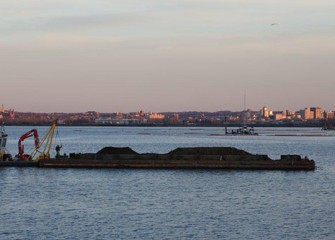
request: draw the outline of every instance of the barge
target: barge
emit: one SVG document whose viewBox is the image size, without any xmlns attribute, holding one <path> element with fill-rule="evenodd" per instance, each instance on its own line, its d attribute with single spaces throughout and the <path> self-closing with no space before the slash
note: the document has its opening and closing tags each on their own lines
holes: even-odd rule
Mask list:
<svg viewBox="0 0 335 240">
<path fill-rule="evenodd" d="M 279 160 L 273 160 L 266 155 L 255 155 L 242 150 L 230 147 L 208 147 L 178 148 L 165 154 L 151 153 L 138 153 L 130 148 L 105 147 L 96 153 L 72 153 L 68 156 L 60 156 L 59 152 L 61 147 L 57 145 L 56 150 L 57 153 L 56 158 L 50 158 L 50 151 L 57 120 L 56 118 L 44 137 L 39 141 L 37 130 L 33 129 L 21 136 L 18 145 L 19 153 L 14 160 L 6 148 L 7 137 L 3 125 L 0 130 L 0 167 L 30 167 L 53 168 L 123 168 L 174 169 L 235 169 L 258 170 L 315 170 L 315 162 L 306 157 L 302 158 L 298 155 L 282 155 Z M 35 148 L 31 155 L 26 155 L 21 141 L 34 135 L 35 144 Z M 247 131 L 239 132 L 246 134 Z M 249 134 L 256 134 L 250 131 Z M 42 145 L 45 149 L 42 151 Z"/>
<path fill-rule="evenodd" d="M 315 162 L 306 157 L 304 158 L 298 155 L 282 155 L 279 160 L 273 160 L 266 155 L 255 155 L 239 149 L 228 147 L 206 147 L 184 148 L 178 148 L 166 154 L 146 153 L 141 154 L 136 152 L 130 148 L 124 148 L 106 147 L 96 153 L 71 153 L 68 158 L 48 159 L 43 159 L 39 160 L 39 167 L 50 168 L 118 168 L 171 169 L 234 169 L 257 170 L 315 170 Z"/>
</svg>

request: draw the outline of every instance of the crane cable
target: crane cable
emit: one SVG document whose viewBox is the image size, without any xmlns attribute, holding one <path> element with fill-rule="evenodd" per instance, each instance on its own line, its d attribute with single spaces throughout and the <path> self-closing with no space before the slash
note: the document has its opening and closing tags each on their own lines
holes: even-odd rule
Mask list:
<svg viewBox="0 0 335 240">
<path fill-rule="evenodd" d="M 61 144 L 62 146 L 62 142 L 60 137 L 59 134 L 58 124 L 56 127 L 56 140 L 58 140 L 60 146 Z"/>
<path fill-rule="evenodd" d="M 40 145 L 36 148 L 34 150 L 30 155 L 32 159 L 37 160 L 41 159 L 42 158 L 49 158 L 50 149 L 51 147 L 55 129 L 56 127 L 57 119 L 55 119 L 47 132 L 44 136 L 40 141 Z M 37 153 L 42 153 L 36 158 L 35 157 Z M 42 146 L 43 144 L 43 151 L 41 152 L 40 149 Z"/>
</svg>

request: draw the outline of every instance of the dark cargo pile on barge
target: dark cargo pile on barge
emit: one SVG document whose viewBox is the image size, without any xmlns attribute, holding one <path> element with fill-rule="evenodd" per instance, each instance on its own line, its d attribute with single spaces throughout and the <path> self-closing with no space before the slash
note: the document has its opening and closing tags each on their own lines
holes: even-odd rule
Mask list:
<svg viewBox="0 0 335 240">
<path fill-rule="evenodd" d="M 193 148 L 177 148 L 169 152 L 168 154 L 173 155 L 173 154 L 192 155 L 200 154 L 203 155 L 251 155 L 251 154 L 243 150 L 231 147 L 195 147 Z M 129 147 L 104 147 L 104 148 L 100 150 L 96 153 L 97 155 L 112 154 L 136 154 L 141 155 Z M 147 153 L 150 154 L 152 153 Z"/>
<path fill-rule="evenodd" d="M 95 154 L 99 155 L 114 154 L 139 154 L 132 149 L 128 147 L 104 147 L 104 148 L 100 150 Z"/>
</svg>

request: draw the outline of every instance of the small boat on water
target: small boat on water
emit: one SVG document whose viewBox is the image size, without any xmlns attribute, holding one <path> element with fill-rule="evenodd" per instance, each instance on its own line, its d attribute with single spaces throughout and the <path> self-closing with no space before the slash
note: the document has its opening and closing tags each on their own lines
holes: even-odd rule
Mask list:
<svg viewBox="0 0 335 240">
<path fill-rule="evenodd" d="M 248 127 L 244 121 L 243 126 L 236 129 L 231 129 L 233 130 L 228 131 L 227 122 L 227 118 L 225 117 L 224 123 L 225 131 L 225 135 L 258 135 L 258 133 L 256 133 L 253 127 Z"/>
<path fill-rule="evenodd" d="M 6 147 L 7 142 L 7 138 L 8 136 L 3 125 L 1 125 L 0 130 L 0 160 L 3 161 L 7 161 L 11 159 L 12 157 L 10 153 Z"/>
<path fill-rule="evenodd" d="M 249 127 L 245 125 L 244 126 L 237 129 L 233 129 L 229 132 L 226 128 L 225 133 L 227 135 L 258 135 L 258 133 L 256 133 L 253 127 Z"/>
</svg>

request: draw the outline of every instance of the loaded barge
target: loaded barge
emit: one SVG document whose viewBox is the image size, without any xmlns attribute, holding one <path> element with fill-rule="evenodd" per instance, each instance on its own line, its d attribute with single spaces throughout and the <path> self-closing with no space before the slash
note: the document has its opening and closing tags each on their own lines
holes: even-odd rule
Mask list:
<svg viewBox="0 0 335 240">
<path fill-rule="evenodd" d="M 68 158 L 48 159 L 43 159 L 39 160 L 38 167 L 65 168 L 136 168 L 159 169 L 235 169 L 258 170 L 315 170 L 315 162 L 306 157 L 302 158 L 298 155 L 282 155 L 280 160 L 272 160 L 266 155 L 255 155 L 235 148 L 227 147 L 206 147 L 184 148 L 178 148 L 166 154 L 147 153 L 141 154 L 134 151 L 130 148 L 124 148 L 106 147 L 96 153 L 88 153 L 80 154 L 72 153 Z"/>
<path fill-rule="evenodd" d="M 282 155 L 279 160 L 273 160 L 266 155 L 255 155 L 242 150 L 230 147 L 208 147 L 178 148 L 165 154 L 151 153 L 138 153 L 128 147 L 122 148 L 110 147 L 106 147 L 95 153 L 72 153 L 68 156 L 60 156 L 59 152 L 61 147 L 57 145 L 56 150 L 57 153 L 56 158 L 50 158 L 50 150 L 53 136 L 57 120 L 54 120 L 51 127 L 41 141 L 39 141 L 37 130 L 34 129 L 22 135 L 18 143 L 19 154 L 13 159 L 6 147 L 7 136 L 2 125 L 0 132 L 0 167 L 26 167 L 59 168 L 141 168 L 156 169 L 160 168 L 173 169 L 236 169 L 259 170 L 315 170 L 315 162 L 306 157 L 302 158 L 298 155 Z M 30 136 L 34 136 L 35 144 L 35 148 L 31 155 L 25 155 L 22 141 Z M 45 146 L 42 152 L 42 146 Z"/>
</svg>

